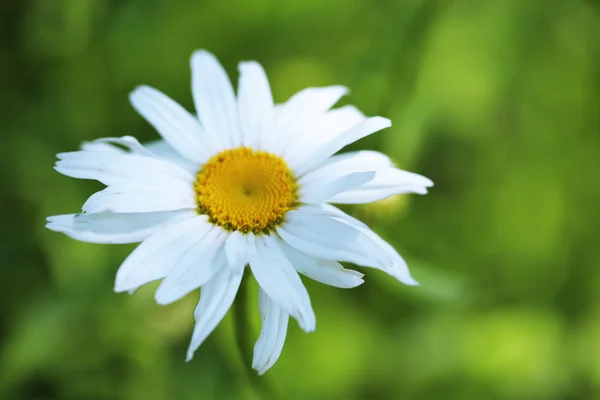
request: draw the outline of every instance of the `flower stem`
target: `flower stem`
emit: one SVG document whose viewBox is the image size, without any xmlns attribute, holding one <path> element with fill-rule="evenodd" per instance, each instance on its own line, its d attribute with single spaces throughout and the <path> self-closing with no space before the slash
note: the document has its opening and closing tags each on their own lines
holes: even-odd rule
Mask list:
<svg viewBox="0 0 600 400">
<path fill-rule="evenodd" d="M 235 339 L 241 355 L 244 366 L 244 369 L 252 387 L 260 396 L 260 398 L 269 399 L 277 399 L 279 398 L 274 389 L 265 378 L 261 378 L 251 367 L 252 363 L 252 330 L 247 305 L 249 294 L 249 290 L 250 275 L 245 267 L 243 277 L 233 306 L 234 318 Z"/>
<path fill-rule="evenodd" d="M 249 283 L 249 277 L 246 269 L 244 269 L 244 274 L 234 304 L 234 316 L 235 336 L 236 342 L 241 354 L 245 366 L 249 368 L 252 364 L 252 358 L 251 343 L 248 339 L 251 335 L 251 326 L 249 316 L 247 310 L 247 305 L 249 293 L 248 287 Z M 251 370 L 252 375 L 256 375 Z"/>
</svg>

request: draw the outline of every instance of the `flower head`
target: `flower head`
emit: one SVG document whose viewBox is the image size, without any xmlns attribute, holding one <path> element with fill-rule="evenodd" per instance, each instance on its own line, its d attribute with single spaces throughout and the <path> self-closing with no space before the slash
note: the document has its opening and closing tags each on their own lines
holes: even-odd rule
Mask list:
<svg viewBox="0 0 600 400">
<path fill-rule="evenodd" d="M 192 90 L 197 115 L 191 114 L 170 98 L 151 87 L 140 86 L 129 95 L 132 105 L 162 136 L 162 141 L 142 145 L 134 137 L 106 138 L 83 144 L 80 151 L 59 154 L 56 170 L 69 177 L 98 180 L 108 187 L 91 196 L 82 207 L 83 213 L 49 217 L 47 227 L 81 241 L 100 243 L 141 243 L 126 259 L 117 272 L 115 290 L 132 292 L 148 282 L 163 279 L 154 296 L 159 304 L 168 304 L 201 287 L 201 296 L 194 314 L 196 322 L 188 353 L 188 359 L 223 318 L 234 300 L 246 266 L 250 268 L 259 285 L 259 309 L 262 319 L 261 333 L 254 349 L 253 367 L 262 373 L 272 366 L 282 351 L 289 316 L 294 317 L 305 332 L 315 331 L 316 321 L 309 296 L 297 272 L 325 284 L 342 288 L 353 288 L 363 283 L 362 274 L 343 268 L 339 260 L 379 269 L 409 285 L 415 285 L 405 262 L 393 248 L 365 225 L 328 203 L 366 203 L 403 193 L 425 193 L 432 182 L 425 177 L 397 169 L 386 155 L 373 151 L 360 151 L 334 155 L 347 145 L 391 125 L 390 120 L 380 117 L 366 118 L 353 106 L 330 109 L 348 91 L 342 86 L 303 89 L 281 105 L 274 104 L 265 72 L 257 62 L 244 62 L 239 65 L 240 76 L 237 97 L 224 70 L 213 55 L 205 51 L 196 51 L 191 58 Z"/>
</svg>

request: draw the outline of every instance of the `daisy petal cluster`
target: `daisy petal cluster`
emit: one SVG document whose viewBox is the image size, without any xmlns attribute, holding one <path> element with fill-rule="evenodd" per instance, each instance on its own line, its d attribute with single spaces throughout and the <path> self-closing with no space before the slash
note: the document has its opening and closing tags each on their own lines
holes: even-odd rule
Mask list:
<svg viewBox="0 0 600 400">
<path fill-rule="evenodd" d="M 259 285 L 258 304 L 262 326 L 255 346 L 252 367 L 262 374 L 274 364 L 282 352 L 290 315 L 305 332 L 315 331 L 316 319 L 308 293 L 299 275 L 339 288 L 353 288 L 363 283 L 362 273 L 342 267 L 340 261 L 378 269 L 408 285 L 416 285 L 403 258 L 388 243 L 362 223 L 331 204 L 367 203 L 404 193 L 424 194 L 433 183 L 423 176 L 395 168 L 388 156 L 376 151 L 360 151 L 335 154 L 346 146 L 391 125 L 387 118 L 365 116 L 352 105 L 331 109 L 348 90 L 341 86 L 302 89 L 283 104 L 275 105 L 264 69 L 256 62 L 240 62 L 237 96 L 220 62 L 207 51 L 197 51 L 191 56 L 192 92 L 196 114 L 189 112 L 172 99 L 152 87 L 140 86 L 129 95 L 133 107 L 162 136 L 162 140 L 143 145 L 131 136 L 104 138 L 83 144 L 79 151 L 58 154 L 55 170 L 69 177 L 99 181 L 107 186 L 84 202 L 81 213 L 48 217 L 47 227 L 81 241 L 97 243 L 140 243 L 117 270 L 115 292 L 132 292 L 151 281 L 162 280 L 154 296 L 158 304 L 170 304 L 200 287 L 200 300 L 194 312 L 195 325 L 187 355 L 188 360 L 224 317 L 236 297 L 245 268 L 249 268 Z"/>
</svg>

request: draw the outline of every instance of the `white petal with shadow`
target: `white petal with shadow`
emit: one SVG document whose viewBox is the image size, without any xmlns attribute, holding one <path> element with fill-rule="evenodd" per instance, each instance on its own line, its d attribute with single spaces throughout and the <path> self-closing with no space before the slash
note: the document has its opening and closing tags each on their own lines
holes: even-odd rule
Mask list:
<svg viewBox="0 0 600 400">
<path fill-rule="evenodd" d="M 345 269 L 338 261 L 320 259 L 312 257 L 298 251 L 282 240 L 277 242 L 286 256 L 298 272 L 314 280 L 327 285 L 342 288 L 353 288 L 359 286 L 364 282 L 362 278 L 363 274 L 353 270 Z"/>
<path fill-rule="evenodd" d="M 299 195 L 302 202 L 307 203 L 318 203 L 325 202 L 339 194 L 359 187 L 369 181 L 375 176 L 375 172 L 371 171 L 367 172 L 353 172 L 341 177 L 328 180 L 325 179 L 321 181 L 304 185 L 300 185 Z"/>
<path fill-rule="evenodd" d="M 218 146 L 219 151 L 234 147 L 241 142 L 241 138 L 237 113 L 237 105 L 234 92 L 230 81 L 224 69 L 214 55 L 204 50 L 199 50 L 194 52 L 191 59 L 192 79 L 192 92 L 198 118 L 207 134 Z"/>
<path fill-rule="evenodd" d="M 255 239 L 255 235 L 251 232 L 244 234 L 237 230 L 228 235 L 224 248 L 228 266 L 234 271 L 241 271 L 250 261 L 256 252 Z"/>
<path fill-rule="evenodd" d="M 168 304 L 179 299 L 208 282 L 221 268 L 225 267 L 226 261 L 223 246 L 227 237 L 227 233 L 217 226 L 214 226 L 203 235 L 198 235 L 196 242 L 191 246 L 177 259 L 173 259 L 174 266 L 166 277 L 161 283 L 155 294 L 155 299 L 158 304 Z"/>
<path fill-rule="evenodd" d="M 241 136 L 241 144 L 253 148 L 259 148 L 261 137 L 265 129 L 272 119 L 274 112 L 274 105 L 271 91 L 265 71 L 259 63 L 252 61 L 240 63 L 238 67 L 240 76 L 239 79 L 237 103 L 240 122 Z"/>
<path fill-rule="evenodd" d="M 75 151 L 77 152 L 60 153 L 56 156 L 59 158 L 54 169 L 63 174 L 74 178 L 98 180 L 106 185 L 121 183 L 128 183 L 133 181 L 152 182 L 158 179 L 174 179 L 192 184 L 196 176 L 188 171 L 170 162 L 156 158 L 136 154 L 106 151 Z"/>
<path fill-rule="evenodd" d="M 286 215 L 286 222 L 281 226 L 277 228 L 277 232 L 286 243 L 299 251 L 318 258 L 351 262 L 363 266 L 377 268 L 391 275 L 406 284 L 412 285 L 418 284 L 410 275 L 407 265 L 397 252 L 386 242 L 363 224 L 354 224 L 352 220 L 325 216 L 322 212 L 318 213 L 312 212 L 310 208 L 289 211 Z"/>
<path fill-rule="evenodd" d="M 316 87 L 304 89 L 292 96 L 289 100 L 278 107 L 272 124 L 265 134 L 265 141 L 260 147 L 276 154 L 281 154 L 293 138 L 313 129 L 318 120 L 344 95 L 348 92 L 348 89 L 342 86 L 331 86 L 327 87 Z"/>
<path fill-rule="evenodd" d="M 158 179 L 153 182 L 142 182 L 120 183 L 112 185 L 94 194 L 84 203 L 82 210 L 89 213 L 109 212 L 122 213 L 173 211 L 183 209 L 195 209 L 197 205 L 193 186 L 188 183 L 175 180 Z"/>
<path fill-rule="evenodd" d="M 394 167 L 386 167 L 376 171 L 375 177 L 370 181 L 358 187 L 338 194 L 332 197 L 329 201 L 333 203 L 339 203 L 352 204 L 367 203 L 384 199 L 393 195 L 412 193 L 419 194 L 427 194 L 427 188 L 433 186 L 433 182 L 429 179 L 421 175 L 401 170 Z"/>
<path fill-rule="evenodd" d="M 263 290 L 259 288 L 258 299 L 259 311 L 261 318 L 261 329 L 259 337 L 254 347 L 254 352 L 252 366 L 261 375 L 265 373 L 277 360 L 281 354 L 287 333 L 287 328 L 289 317 L 286 313 L 281 310 L 275 302 L 271 300 Z"/>
<path fill-rule="evenodd" d="M 84 213 L 52 216 L 47 218 L 47 228 L 54 231 L 63 233 L 74 239 L 86 242 L 106 244 L 117 244 L 141 242 L 161 229 L 175 223 L 192 218 L 198 214 L 193 210 L 177 210 L 164 212 L 146 213 L 116 213 L 108 212 L 93 214 Z"/>
<path fill-rule="evenodd" d="M 194 312 L 194 316 L 196 321 L 190 344 L 188 348 L 186 360 L 190 362 L 195 351 L 222 320 L 231 306 L 238 291 L 243 274 L 233 272 L 228 268 L 221 268 L 213 278 L 201 288 L 200 300 Z"/>
<path fill-rule="evenodd" d="M 175 101 L 156 89 L 146 86 L 139 86 L 130 95 L 131 103 L 141 116 L 149 122 L 166 141 L 184 157 L 198 164 L 204 163 L 217 149 L 210 137 L 200 124 L 197 119 Z"/>
<path fill-rule="evenodd" d="M 307 158 L 300 160 L 298 159 L 290 160 L 290 166 L 299 177 L 317 168 L 325 162 L 331 156 L 349 144 L 387 127 L 391 126 L 391 120 L 381 117 L 370 117 L 344 132 L 332 138 L 317 148 L 312 153 L 307 153 Z"/>
<path fill-rule="evenodd" d="M 124 261 L 117 272 L 115 286 L 115 292 L 131 291 L 149 282 L 163 278 L 174 268 L 176 260 L 180 257 L 204 235 L 213 227 L 206 216 L 200 215 L 169 226 L 158 231 L 152 236 L 142 242 Z"/>
<path fill-rule="evenodd" d="M 310 154 L 322 146 L 329 141 L 353 127 L 367 118 L 355 107 L 351 105 L 347 105 L 329 111 L 314 120 L 307 121 L 298 129 L 292 134 L 289 141 L 283 150 L 282 155 L 285 159 L 293 163 L 301 162 Z"/>
<path fill-rule="evenodd" d="M 320 167 L 300 177 L 298 183 L 302 185 L 333 179 L 344 176 L 352 172 L 377 171 L 393 166 L 391 160 L 384 154 L 374 151 L 363 150 L 361 151 L 345 153 L 332 156 Z"/>
<path fill-rule="evenodd" d="M 256 236 L 256 247 L 257 251 L 250 263 L 253 274 L 261 288 L 266 292 L 268 296 L 276 302 L 282 310 L 296 319 L 302 329 L 308 332 L 315 330 L 316 321 L 308 293 L 296 271 L 276 243 L 276 238 L 268 235 Z"/>
<path fill-rule="evenodd" d="M 156 141 L 147 142 L 143 146 L 151 152 L 157 157 L 168 161 L 177 165 L 194 174 L 196 174 L 200 168 L 200 165 L 185 158 L 180 155 L 173 147 L 163 140 L 154 140 Z"/>
<path fill-rule="evenodd" d="M 338 203 L 365 203 L 380 200 L 395 194 L 414 193 L 423 194 L 427 193 L 427 188 L 433 185 L 432 181 L 420 175 L 395 168 L 389 158 L 384 154 L 373 151 L 359 151 L 332 156 L 324 165 L 301 177 L 298 181 L 300 186 L 313 184 L 342 177 L 354 172 L 369 171 L 375 171 L 374 178 L 359 186 L 340 192 L 328 199 L 329 202 Z"/>
</svg>

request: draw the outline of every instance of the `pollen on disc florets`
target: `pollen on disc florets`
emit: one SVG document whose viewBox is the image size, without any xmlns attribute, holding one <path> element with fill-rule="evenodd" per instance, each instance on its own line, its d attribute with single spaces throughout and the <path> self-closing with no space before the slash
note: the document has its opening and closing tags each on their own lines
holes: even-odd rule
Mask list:
<svg viewBox="0 0 600 400">
<path fill-rule="evenodd" d="M 282 158 L 267 152 L 254 150 L 245 146 L 221 152 L 209 159 L 198 172 L 194 185 L 199 212 L 208 215 L 212 222 L 232 231 L 238 230 L 245 233 L 268 233 L 283 221 L 285 213 L 294 207 L 297 197 L 297 185 L 293 174 Z"/>
</svg>

